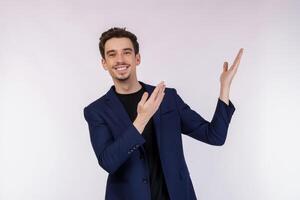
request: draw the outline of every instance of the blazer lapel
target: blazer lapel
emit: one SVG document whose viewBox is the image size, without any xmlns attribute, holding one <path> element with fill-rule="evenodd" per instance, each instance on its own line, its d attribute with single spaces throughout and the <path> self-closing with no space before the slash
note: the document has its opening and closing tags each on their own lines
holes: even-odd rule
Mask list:
<svg viewBox="0 0 300 200">
<path fill-rule="evenodd" d="M 129 126 L 132 122 L 124 107 L 122 103 L 118 98 L 116 94 L 114 89 L 115 87 L 113 84 L 110 89 L 106 94 L 106 102 L 108 106 L 113 112 L 120 123 L 125 127 Z M 153 116 L 152 115 L 157 141 L 158 146 L 160 147 L 160 120 L 161 106 L 163 106 L 163 104 L 161 104 L 158 109 Z M 152 93 L 155 88 L 154 86 L 143 83 L 145 82 L 139 81 L 139 83 L 143 85 L 145 89 L 148 93 L 148 98 L 150 97 Z"/>
</svg>

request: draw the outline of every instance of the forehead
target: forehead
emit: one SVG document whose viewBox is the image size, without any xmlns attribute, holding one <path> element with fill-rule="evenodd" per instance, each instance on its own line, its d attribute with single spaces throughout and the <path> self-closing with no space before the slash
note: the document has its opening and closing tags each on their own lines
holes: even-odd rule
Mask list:
<svg viewBox="0 0 300 200">
<path fill-rule="evenodd" d="M 110 50 L 121 50 L 125 48 L 132 48 L 133 50 L 133 45 L 130 39 L 128 38 L 123 37 L 121 38 L 112 38 L 106 41 L 105 46 L 104 45 L 105 52 L 109 51 Z"/>
</svg>

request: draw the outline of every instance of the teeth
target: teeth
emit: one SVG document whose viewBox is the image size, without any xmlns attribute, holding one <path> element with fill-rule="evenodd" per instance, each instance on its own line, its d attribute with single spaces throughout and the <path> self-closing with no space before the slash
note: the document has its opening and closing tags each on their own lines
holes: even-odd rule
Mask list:
<svg viewBox="0 0 300 200">
<path fill-rule="evenodd" d="M 116 70 L 123 70 L 127 68 L 128 67 L 118 67 L 120 68 L 116 68 Z"/>
</svg>

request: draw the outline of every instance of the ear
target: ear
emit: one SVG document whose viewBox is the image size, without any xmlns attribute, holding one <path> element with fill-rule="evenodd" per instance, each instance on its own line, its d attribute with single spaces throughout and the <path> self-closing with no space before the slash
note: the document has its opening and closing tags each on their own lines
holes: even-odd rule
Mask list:
<svg viewBox="0 0 300 200">
<path fill-rule="evenodd" d="M 141 61 L 141 57 L 139 52 L 137 55 L 136 53 L 136 65 L 139 65 Z"/>
<path fill-rule="evenodd" d="M 108 70 L 106 60 L 102 58 L 101 61 L 102 65 L 105 71 L 106 70 L 107 71 Z"/>
</svg>

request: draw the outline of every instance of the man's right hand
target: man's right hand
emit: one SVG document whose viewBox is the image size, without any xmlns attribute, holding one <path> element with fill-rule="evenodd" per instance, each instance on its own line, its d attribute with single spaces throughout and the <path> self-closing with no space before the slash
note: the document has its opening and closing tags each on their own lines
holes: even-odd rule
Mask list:
<svg viewBox="0 0 300 200">
<path fill-rule="evenodd" d="M 165 92 L 164 93 L 165 87 L 164 81 L 161 81 L 156 87 L 152 93 L 148 100 L 147 101 L 148 93 L 149 92 L 144 92 L 144 93 L 137 107 L 137 116 L 133 124 L 134 124 L 137 129 L 138 129 L 140 133 L 142 133 L 144 128 L 148 122 L 157 110 L 159 107 L 163 99 Z"/>
</svg>

